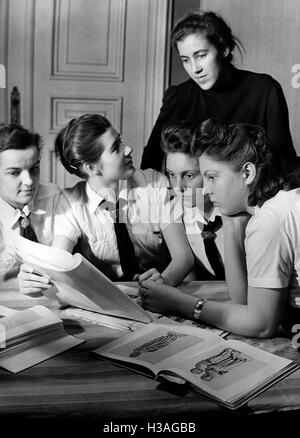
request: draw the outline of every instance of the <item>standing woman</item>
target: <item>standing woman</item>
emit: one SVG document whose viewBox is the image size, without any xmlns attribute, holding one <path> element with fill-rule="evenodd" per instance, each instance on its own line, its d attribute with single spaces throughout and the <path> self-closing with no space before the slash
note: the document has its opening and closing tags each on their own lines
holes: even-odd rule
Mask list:
<svg viewBox="0 0 300 438">
<path fill-rule="evenodd" d="M 264 127 L 269 137 L 276 146 L 280 153 L 287 163 L 293 163 L 296 157 L 289 127 L 289 121 L 287 104 L 280 84 L 269 75 L 236 69 L 231 63 L 233 57 L 232 52 L 237 47 L 241 52 L 239 40 L 233 36 L 231 29 L 220 16 L 212 12 L 192 12 L 178 22 L 171 34 L 171 40 L 179 55 L 184 67 L 190 78 L 177 86 L 171 86 L 165 93 L 161 110 L 143 154 L 141 168 L 148 168 L 161 169 L 163 154 L 160 148 L 161 134 L 164 125 L 170 121 L 183 120 L 197 126 L 207 119 L 212 117 L 224 122 L 241 122 L 254 124 Z"/>
</svg>

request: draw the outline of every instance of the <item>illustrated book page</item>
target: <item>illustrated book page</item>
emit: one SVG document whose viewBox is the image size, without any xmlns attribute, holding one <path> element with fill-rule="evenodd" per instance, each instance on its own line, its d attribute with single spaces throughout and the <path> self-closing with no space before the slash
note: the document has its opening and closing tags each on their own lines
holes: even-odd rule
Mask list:
<svg viewBox="0 0 300 438">
<path fill-rule="evenodd" d="M 192 388 L 233 409 L 239 406 L 280 378 L 293 371 L 299 366 L 295 363 L 239 341 L 227 341 L 203 329 L 176 325 L 161 325 L 154 322 L 136 331 L 95 350 L 94 352 L 117 363 L 147 374 L 158 379 L 174 376 L 180 377 L 184 382 L 189 382 Z"/>
</svg>

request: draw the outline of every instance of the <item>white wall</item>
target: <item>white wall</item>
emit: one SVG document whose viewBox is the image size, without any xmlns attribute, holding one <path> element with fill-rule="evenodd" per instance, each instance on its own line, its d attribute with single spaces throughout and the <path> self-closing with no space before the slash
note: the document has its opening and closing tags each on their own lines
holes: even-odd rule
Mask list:
<svg viewBox="0 0 300 438">
<path fill-rule="evenodd" d="M 247 70 L 271 74 L 282 86 L 289 107 L 290 125 L 295 148 L 300 157 L 300 51 L 299 47 L 300 37 L 300 0 L 201 0 L 199 4 L 203 10 L 212 10 L 221 14 L 232 28 L 233 32 L 241 41 L 245 47 L 246 52 L 242 61 L 237 53 L 236 58 L 236 65 Z"/>
</svg>

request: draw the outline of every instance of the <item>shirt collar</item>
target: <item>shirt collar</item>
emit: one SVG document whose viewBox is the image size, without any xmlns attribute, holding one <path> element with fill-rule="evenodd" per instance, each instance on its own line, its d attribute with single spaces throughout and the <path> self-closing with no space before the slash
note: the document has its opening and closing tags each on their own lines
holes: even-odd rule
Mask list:
<svg viewBox="0 0 300 438">
<path fill-rule="evenodd" d="M 113 190 L 111 189 L 106 188 L 102 188 L 97 192 L 96 192 L 92 189 L 88 183 L 86 183 L 86 185 L 87 207 L 90 213 L 95 213 L 95 212 L 98 207 L 103 201 L 107 201 L 115 204 L 116 202 L 116 198 Z"/>
<path fill-rule="evenodd" d="M 21 215 L 21 210 L 16 208 L 12 206 L 2 198 L 0 196 L 0 219 L 10 228 L 14 227 L 18 221 Z M 38 195 L 38 193 L 34 200 L 30 203 L 25 205 L 22 210 L 22 211 L 26 217 L 31 213 L 37 215 L 41 215 L 46 214 L 46 210 L 39 208 L 35 205 Z"/>
<path fill-rule="evenodd" d="M 221 214 L 218 208 L 216 207 L 215 207 L 211 214 L 210 219 L 209 217 L 209 221 L 214 221 L 217 216 L 220 216 L 221 218 Z"/>
<path fill-rule="evenodd" d="M 94 213 L 98 207 L 103 201 L 107 201 L 112 204 L 116 204 L 117 200 L 115 191 L 110 188 L 100 188 L 97 193 L 91 188 L 87 181 L 86 183 L 87 207 L 90 213 Z M 119 185 L 119 198 L 127 201 L 128 196 L 128 192 L 130 192 L 131 188 L 131 180 L 130 179 L 126 180 L 120 180 Z"/>
<path fill-rule="evenodd" d="M 195 218 L 197 222 L 199 222 L 203 224 L 208 224 L 208 221 L 214 221 L 216 217 L 217 216 L 221 216 L 221 215 L 217 207 L 214 208 L 208 220 L 203 215 L 200 209 L 196 206 L 194 207 L 184 207 L 185 215 L 190 215 Z"/>
<path fill-rule="evenodd" d="M 18 222 L 20 217 L 26 215 L 24 216 L 28 216 L 31 212 L 29 205 L 25 205 L 22 210 L 19 209 L 12 206 L 0 197 L 0 207 L 1 213 L 0 217 L 4 224 L 10 228 L 11 229 L 15 228 L 15 226 Z"/>
<path fill-rule="evenodd" d="M 18 222 L 20 215 L 20 211 L 9 204 L 4 200 L 0 197 L 0 216 L 2 223 L 10 228 L 13 228 L 16 223 Z"/>
</svg>

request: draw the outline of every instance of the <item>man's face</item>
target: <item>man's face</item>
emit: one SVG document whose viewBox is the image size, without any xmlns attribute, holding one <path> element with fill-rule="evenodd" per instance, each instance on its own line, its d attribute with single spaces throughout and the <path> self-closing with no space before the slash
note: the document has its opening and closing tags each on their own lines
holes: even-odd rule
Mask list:
<svg viewBox="0 0 300 438">
<path fill-rule="evenodd" d="M 38 149 L 34 146 L 31 146 L 23 150 L 12 149 L 4 151 L 0 153 L 0 196 L 7 202 L 16 208 L 22 208 L 33 200 L 36 194 L 38 187 L 40 175 L 40 158 Z"/>
</svg>

